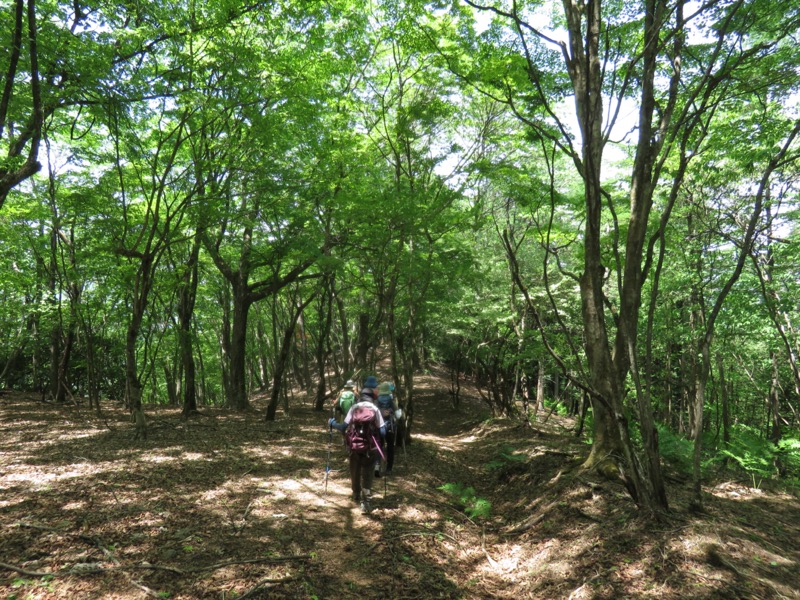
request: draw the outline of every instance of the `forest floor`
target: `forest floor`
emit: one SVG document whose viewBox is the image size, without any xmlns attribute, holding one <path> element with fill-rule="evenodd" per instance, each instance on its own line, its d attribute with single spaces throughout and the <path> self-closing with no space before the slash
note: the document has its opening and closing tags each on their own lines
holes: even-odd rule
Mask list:
<svg viewBox="0 0 800 600">
<path fill-rule="evenodd" d="M 118 403 L 103 404 L 101 419 L 85 408 L 42 404 L 36 396 L 7 392 L 0 398 L 0 591 L 6 599 L 270 598 L 379 599 L 800 598 L 800 500 L 788 492 L 752 488 L 741 481 L 710 481 L 705 491 L 706 514 L 689 513 L 690 483 L 668 468 L 671 514 L 661 523 L 643 519 L 622 487 L 578 468 L 589 447 L 573 436 L 573 421 L 554 415 L 530 428 L 506 420 L 488 419 L 484 406 L 467 389 L 457 412 L 451 406 L 444 377 L 420 376 L 412 445 L 398 451 L 393 475 L 374 482 L 374 512 L 364 516 L 350 498 L 346 456 L 337 431 L 330 446 L 325 413 L 313 411 L 309 399 L 294 398 L 292 411 L 267 424 L 263 420 L 264 398 L 253 398 L 254 411 L 244 414 L 209 408 L 185 424 L 175 408 L 147 407 L 150 423 L 148 440 L 135 442 L 127 414 Z M 331 471 L 325 491 L 325 474 L 329 447 Z M 460 488 L 464 502 L 448 491 Z"/>
</svg>

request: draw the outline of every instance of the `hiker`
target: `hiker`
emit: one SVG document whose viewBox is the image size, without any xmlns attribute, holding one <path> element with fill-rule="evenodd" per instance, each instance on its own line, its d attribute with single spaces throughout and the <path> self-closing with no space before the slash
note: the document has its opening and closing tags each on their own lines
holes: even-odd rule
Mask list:
<svg viewBox="0 0 800 600">
<path fill-rule="evenodd" d="M 373 470 L 376 456 L 382 453 L 380 440 L 385 436 L 385 425 L 380 412 L 371 401 L 360 401 L 351 407 L 341 424 L 333 418 L 328 421 L 329 426 L 345 433 L 345 439 L 349 449 L 349 460 L 351 481 L 352 497 L 355 502 L 360 504 L 362 512 L 368 514 L 371 510 L 371 489 L 374 475 Z"/>
<path fill-rule="evenodd" d="M 352 380 L 348 380 L 345 384 L 343 389 L 334 402 L 334 412 L 337 418 L 337 421 L 341 423 L 356 400 L 355 384 Z"/>
<path fill-rule="evenodd" d="M 388 382 L 380 383 L 376 405 L 380 411 L 386 425 L 385 447 L 386 467 L 386 475 L 391 474 L 393 467 L 398 413 L 401 415 L 394 400 L 393 389 L 394 385 Z M 375 466 L 375 476 L 381 477 L 381 465 L 380 461 L 376 461 Z"/>
<path fill-rule="evenodd" d="M 366 378 L 363 386 L 360 391 L 360 399 L 370 401 L 374 403 L 377 399 L 377 389 L 379 386 L 377 378 L 374 376 L 370 376 Z"/>
</svg>

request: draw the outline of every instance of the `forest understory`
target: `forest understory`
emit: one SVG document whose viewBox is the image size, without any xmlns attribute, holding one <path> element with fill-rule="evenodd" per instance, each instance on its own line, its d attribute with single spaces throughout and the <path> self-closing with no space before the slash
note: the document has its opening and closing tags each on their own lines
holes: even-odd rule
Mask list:
<svg viewBox="0 0 800 600">
<path fill-rule="evenodd" d="M 312 400 L 295 396 L 292 411 L 267 424 L 263 419 L 264 397 L 253 398 L 254 411 L 239 413 L 204 407 L 200 416 L 182 422 L 179 408 L 147 407 L 149 436 L 137 441 L 127 413 L 119 403 L 106 401 L 100 418 L 82 406 L 42 404 L 38 396 L 7 391 L 0 396 L 0 589 L 5 599 L 270 598 L 327 599 L 510 598 L 800 598 L 800 499 L 791 493 L 729 478 L 706 482 L 706 514 L 689 513 L 690 480 L 666 465 L 671 514 L 660 523 L 642 519 L 623 487 L 579 468 L 590 447 L 573 435 L 574 421 L 557 415 L 540 415 L 533 429 L 508 420 L 489 418 L 478 397 L 468 387 L 457 412 L 451 407 L 446 378 L 432 374 L 419 377 L 413 443 L 398 451 L 393 475 L 374 481 L 374 512 L 365 516 L 350 499 L 346 454 L 338 432 L 330 439 L 324 413 L 312 410 Z M 331 469 L 326 491 L 325 475 L 329 449 Z"/>
</svg>

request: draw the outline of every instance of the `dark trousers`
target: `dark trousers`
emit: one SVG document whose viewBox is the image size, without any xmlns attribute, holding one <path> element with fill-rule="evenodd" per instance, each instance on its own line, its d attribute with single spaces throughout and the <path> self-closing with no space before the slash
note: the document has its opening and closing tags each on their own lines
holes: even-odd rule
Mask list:
<svg viewBox="0 0 800 600">
<path fill-rule="evenodd" d="M 350 452 L 350 466 L 351 484 L 354 500 L 359 501 L 362 490 L 371 490 L 374 476 L 374 463 L 376 452 L 371 452 L 367 454 L 359 454 L 354 452 Z"/>
</svg>

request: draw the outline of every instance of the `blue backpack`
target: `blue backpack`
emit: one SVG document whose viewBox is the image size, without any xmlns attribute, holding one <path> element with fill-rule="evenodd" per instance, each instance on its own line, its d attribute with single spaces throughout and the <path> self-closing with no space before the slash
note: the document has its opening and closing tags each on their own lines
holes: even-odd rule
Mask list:
<svg viewBox="0 0 800 600">
<path fill-rule="evenodd" d="M 378 396 L 376 403 L 382 415 L 386 425 L 387 432 L 391 432 L 394 431 L 395 425 L 394 406 L 393 397 L 389 394 L 383 394 Z"/>
</svg>

